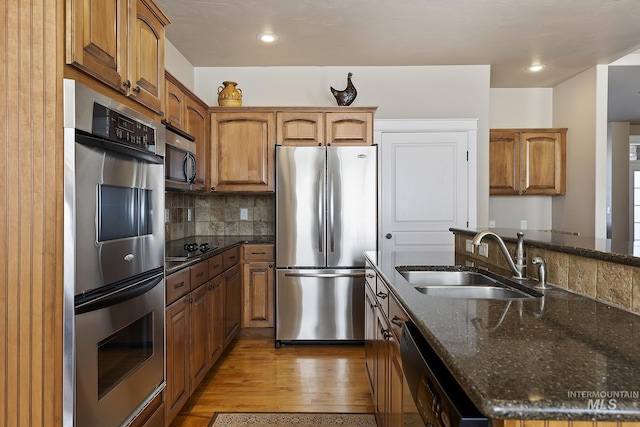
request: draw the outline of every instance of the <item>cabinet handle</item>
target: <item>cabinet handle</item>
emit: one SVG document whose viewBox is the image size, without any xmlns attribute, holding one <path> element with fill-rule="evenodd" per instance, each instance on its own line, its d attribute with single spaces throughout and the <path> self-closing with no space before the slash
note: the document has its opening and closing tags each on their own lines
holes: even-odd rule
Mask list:
<svg viewBox="0 0 640 427">
<path fill-rule="evenodd" d="M 384 299 L 389 295 L 382 292 L 380 292 L 376 294 L 379 298 Z"/>
<path fill-rule="evenodd" d="M 232 260 L 236 258 L 236 256 L 230 256 L 230 257 L 228 258 Z"/>
<path fill-rule="evenodd" d="M 209 188 L 212 190 L 210 191 L 215 191 L 215 187 L 213 186 Z"/>
<path fill-rule="evenodd" d="M 373 278 L 376 277 L 372 274 L 369 273 L 365 276 L 368 278 Z"/>
<path fill-rule="evenodd" d="M 183 281 L 179 283 L 174 285 L 174 288 L 180 288 L 184 286 L 185 284 L 185 282 Z"/>
<path fill-rule="evenodd" d="M 136 86 L 133 90 L 134 92 L 139 93 L 140 93 L 140 89 L 141 90 L 139 86 Z"/>
<path fill-rule="evenodd" d="M 388 332 L 388 331 L 381 327 L 380 331 L 385 339 L 387 339 L 391 337 L 391 333 Z"/>
<path fill-rule="evenodd" d="M 196 276 L 198 278 L 203 276 L 204 274 L 204 272 L 199 272 L 201 273 L 197 273 Z"/>
<path fill-rule="evenodd" d="M 269 266 L 269 268 L 273 268 L 273 264 L 269 264 L 268 268 Z"/>
<path fill-rule="evenodd" d="M 125 88 L 129 88 L 131 87 L 131 83 L 130 80 L 127 80 L 122 83 L 122 84 Z"/>
<path fill-rule="evenodd" d="M 391 319 L 391 323 L 392 323 L 398 326 L 402 327 L 406 320 L 402 319 L 397 316 L 395 316 Z"/>
<path fill-rule="evenodd" d="M 220 266 L 219 262 L 218 264 L 216 264 L 212 267 L 215 268 L 219 268 Z"/>
<path fill-rule="evenodd" d="M 252 252 L 252 255 L 264 255 L 267 253 L 265 252 Z"/>
<path fill-rule="evenodd" d="M 372 308 L 372 309 L 378 306 L 376 305 L 378 304 L 373 303 L 375 304 L 370 304 L 370 308 Z"/>
</svg>

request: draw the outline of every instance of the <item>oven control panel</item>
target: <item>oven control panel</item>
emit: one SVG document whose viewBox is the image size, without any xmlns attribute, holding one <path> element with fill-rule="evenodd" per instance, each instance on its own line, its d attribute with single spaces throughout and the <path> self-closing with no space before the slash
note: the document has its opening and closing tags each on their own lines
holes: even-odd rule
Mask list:
<svg viewBox="0 0 640 427">
<path fill-rule="evenodd" d="M 156 138 L 155 133 L 155 129 L 139 121 L 124 115 L 121 113 L 97 103 L 94 103 L 92 133 L 105 138 L 136 147 L 143 150 L 155 153 Z"/>
</svg>

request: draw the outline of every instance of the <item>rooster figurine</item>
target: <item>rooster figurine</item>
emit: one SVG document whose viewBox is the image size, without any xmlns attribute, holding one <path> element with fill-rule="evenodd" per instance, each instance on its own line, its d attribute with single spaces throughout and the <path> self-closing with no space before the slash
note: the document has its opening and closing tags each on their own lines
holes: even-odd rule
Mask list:
<svg viewBox="0 0 640 427">
<path fill-rule="evenodd" d="M 357 95 L 357 92 L 351 81 L 351 78 L 353 74 L 349 71 L 347 79 L 347 86 L 344 90 L 340 91 L 337 90 L 332 87 L 330 89 L 337 102 L 338 106 L 349 106 L 355 99 Z"/>
</svg>

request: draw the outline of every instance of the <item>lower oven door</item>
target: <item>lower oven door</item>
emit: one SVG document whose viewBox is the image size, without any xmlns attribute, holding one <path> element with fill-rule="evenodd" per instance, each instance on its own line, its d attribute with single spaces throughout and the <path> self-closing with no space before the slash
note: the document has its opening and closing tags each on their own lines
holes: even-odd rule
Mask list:
<svg viewBox="0 0 640 427">
<path fill-rule="evenodd" d="M 164 277 L 160 270 L 150 277 L 141 277 L 137 281 L 110 294 L 76 305 L 75 325 L 76 339 L 75 402 L 75 426 L 118 426 L 137 413 L 149 400 L 160 392 L 164 386 Z"/>
</svg>

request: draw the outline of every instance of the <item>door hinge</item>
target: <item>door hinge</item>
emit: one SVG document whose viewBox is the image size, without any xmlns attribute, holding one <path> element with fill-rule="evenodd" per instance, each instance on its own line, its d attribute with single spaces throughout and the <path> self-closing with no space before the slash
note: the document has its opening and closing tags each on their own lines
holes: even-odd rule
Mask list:
<svg viewBox="0 0 640 427">
<path fill-rule="evenodd" d="M 469 225 L 469 221 L 466 222 L 466 226 L 468 229 Z"/>
<path fill-rule="evenodd" d="M 469 151 L 467 151 L 466 154 L 466 160 L 468 163 L 469 159 Z"/>
</svg>

